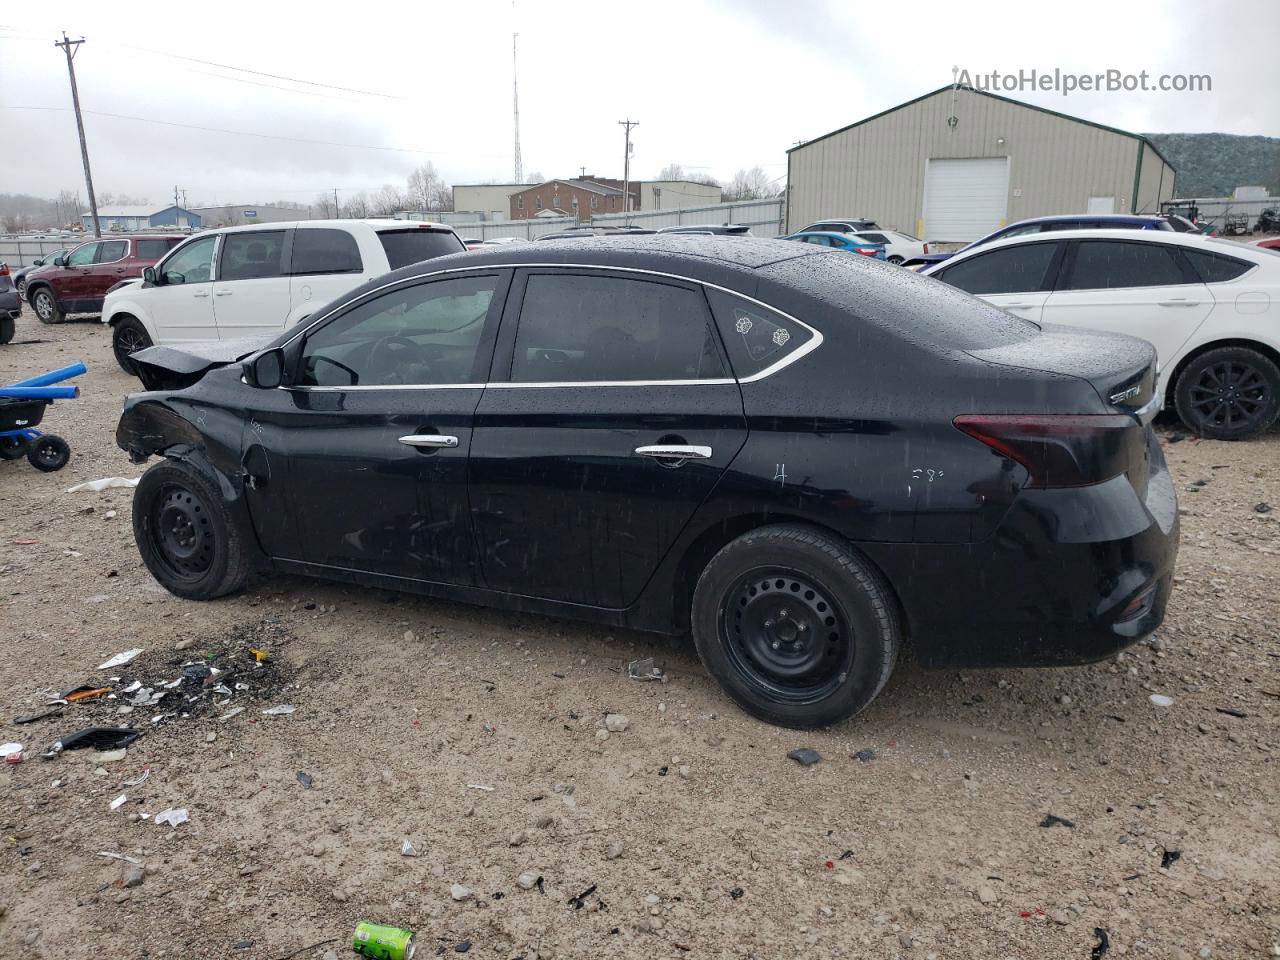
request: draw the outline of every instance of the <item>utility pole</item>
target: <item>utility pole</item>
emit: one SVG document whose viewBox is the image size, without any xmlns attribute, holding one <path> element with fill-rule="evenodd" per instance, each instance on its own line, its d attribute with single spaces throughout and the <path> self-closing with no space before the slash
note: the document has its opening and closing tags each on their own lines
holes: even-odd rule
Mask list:
<svg viewBox="0 0 1280 960">
<path fill-rule="evenodd" d="M 93 222 L 95 239 L 102 237 L 95 194 L 92 181 L 88 152 L 79 99 L 73 60 L 79 45 L 85 42 L 83 38 L 76 41 L 70 41 L 64 30 L 62 42 L 55 42 L 55 46 L 62 48 L 65 54 L 70 78 L 71 89 L 89 201 Z"/>
<path fill-rule="evenodd" d="M 179 221 L 179 210 L 181 209 L 179 203 L 179 188 L 175 183 L 174 190 L 174 195 L 175 221 L 174 225 L 175 229 L 180 226 Z"/>
<path fill-rule="evenodd" d="M 618 121 L 619 125 L 623 125 L 625 130 L 624 170 L 623 207 L 624 211 L 629 213 L 631 206 L 629 171 L 629 164 L 631 153 L 630 133 L 632 128 L 640 123 L 628 120 Z"/>
</svg>

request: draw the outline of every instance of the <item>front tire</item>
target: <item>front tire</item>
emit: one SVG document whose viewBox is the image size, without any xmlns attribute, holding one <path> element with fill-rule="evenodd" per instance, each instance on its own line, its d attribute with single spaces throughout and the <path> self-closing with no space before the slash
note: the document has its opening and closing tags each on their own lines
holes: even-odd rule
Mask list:
<svg viewBox="0 0 1280 960">
<path fill-rule="evenodd" d="M 138 483 L 133 499 L 133 524 L 135 539 L 143 561 L 157 581 L 173 594 L 187 599 L 209 600 L 241 589 L 250 573 L 247 555 L 232 515 L 215 485 L 195 468 L 184 462 L 166 460 L 149 468 Z"/>
<path fill-rule="evenodd" d="M 71 451 L 67 442 L 60 437 L 53 435 L 43 435 L 28 444 L 26 452 L 29 463 L 38 470 L 45 472 L 52 472 L 62 469 L 69 460 Z"/>
<path fill-rule="evenodd" d="M 153 345 L 152 341 L 141 321 L 132 316 L 125 316 L 113 324 L 112 342 L 113 352 L 118 364 L 126 373 L 136 376 L 138 372 L 136 364 L 130 359 L 130 355 Z"/>
<path fill-rule="evenodd" d="M 897 255 L 892 255 L 887 258 L 887 260 L 890 264 L 899 265 L 903 264 L 904 258 Z"/>
<path fill-rule="evenodd" d="M 704 568 L 694 592 L 691 616 L 695 644 L 705 668 L 743 709 L 765 721 L 786 727 L 811 728 L 835 723 L 862 711 L 882 690 L 896 662 L 902 632 L 897 609 L 889 587 L 877 570 L 839 538 L 805 526 L 775 525 L 753 530 L 723 547 Z"/>
<path fill-rule="evenodd" d="M 0 318 L 0 345 L 10 343 L 15 335 L 16 331 L 16 321 L 10 317 Z"/>
<path fill-rule="evenodd" d="M 15 288 L 20 300 L 26 300 L 26 292 L 27 280 L 25 276 L 18 279 L 15 284 Z"/>
<path fill-rule="evenodd" d="M 32 293 L 30 302 L 38 320 L 44 324 L 50 324 L 61 323 L 65 318 L 65 313 L 61 309 L 51 290 L 47 287 L 41 286 Z"/>
<path fill-rule="evenodd" d="M 1174 387 L 1175 407 L 1180 418 L 1196 434 L 1213 439 L 1236 440 L 1248 438 L 1268 429 L 1280 413 L 1280 369 L 1266 356 L 1248 347 L 1218 347 L 1197 356 L 1182 370 Z"/>
</svg>

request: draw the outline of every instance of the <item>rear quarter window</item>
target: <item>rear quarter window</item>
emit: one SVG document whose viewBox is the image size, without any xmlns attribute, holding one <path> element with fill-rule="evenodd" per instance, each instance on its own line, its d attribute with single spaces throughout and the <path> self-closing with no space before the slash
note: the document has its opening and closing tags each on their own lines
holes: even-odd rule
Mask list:
<svg viewBox="0 0 1280 960">
<path fill-rule="evenodd" d="M 142 239 L 135 241 L 135 256 L 140 259 L 158 260 L 170 249 L 175 245 L 175 241 L 168 239 L 156 239 Z"/>
<path fill-rule="evenodd" d="M 1196 250 L 1185 248 L 1181 250 L 1203 282 L 1207 284 L 1232 280 L 1242 275 L 1255 265 L 1250 262 L 1241 260 L 1214 252 Z"/>
<path fill-rule="evenodd" d="M 741 380 L 763 373 L 803 348 L 814 339 L 814 332 L 809 328 L 764 305 L 709 287 L 707 291 L 721 338 L 726 347 L 734 374 Z"/>
<path fill-rule="evenodd" d="M 391 270 L 449 254 L 464 252 L 466 247 L 453 232 L 412 228 L 403 230 L 378 231 L 378 237 L 386 254 Z"/>
</svg>

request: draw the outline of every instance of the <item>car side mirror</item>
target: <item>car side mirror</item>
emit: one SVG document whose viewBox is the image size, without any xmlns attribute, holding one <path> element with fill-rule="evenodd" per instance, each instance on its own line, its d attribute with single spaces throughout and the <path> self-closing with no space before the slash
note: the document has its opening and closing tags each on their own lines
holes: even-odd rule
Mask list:
<svg viewBox="0 0 1280 960">
<path fill-rule="evenodd" d="M 68 261 L 66 256 L 59 256 L 54 259 L 53 264 L 54 266 L 61 267 L 66 266 Z"/>
<path fill-rule="evenodd" d="M 150 284 L 154 285 L 158 283 L 158 278 L 154 267 L 148 267 L 144 268 L 142 275 L 144 282 Z"/>
<path fill-rule="evenodd" d="M 284 361 L 283 351 L 279 349 L 272 349 L 256 356 L 244 365 L 244 379 L 252 386 L 264 389 L 273 389 L 282 385 Z"/>
</svg>

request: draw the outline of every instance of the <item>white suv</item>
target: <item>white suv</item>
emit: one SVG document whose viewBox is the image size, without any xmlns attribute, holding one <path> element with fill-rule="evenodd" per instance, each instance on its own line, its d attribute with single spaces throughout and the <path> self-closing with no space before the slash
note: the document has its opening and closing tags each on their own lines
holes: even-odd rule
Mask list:
<svg viewBox="0 0 1280 960">
<path fill-rule="evenodd" d="M 316 220 L 218 229 L 191 237 L 145 271 L 142 280 L 119 285 L 106 295 L 101 320 L 113 328 L 113 351 L 122 369 L 135 373 L 130 355 L 151 345 L 238 338 L 277 333 L 371 279 L 403 266 L 467 249 L 451 228 L 441 224 L 385 220 Z"/>
</svg>

